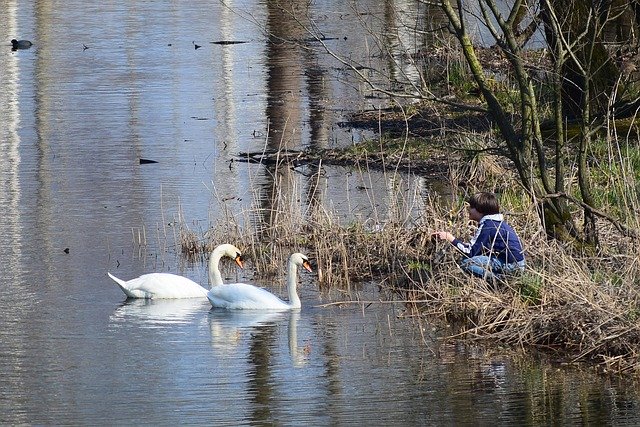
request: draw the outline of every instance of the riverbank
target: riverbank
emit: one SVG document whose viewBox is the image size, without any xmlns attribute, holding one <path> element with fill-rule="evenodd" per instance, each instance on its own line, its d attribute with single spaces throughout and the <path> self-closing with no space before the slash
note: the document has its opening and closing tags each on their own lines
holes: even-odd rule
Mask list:
<svg viewBox="0 0 640 427">
<path fill-rule="evenodd" d="M 353 289 L 367 282 L 376 282 L 389 299 L 406 304 L 408 314 L 423 317 L 428 323 L 441 325 L 443 343 L 452 340 L 470 340 L 491 346 L 498 345 L 515 350 L 527 349 L 543 352 L 564 363 L 585 363 L 605 373 L 632 375 L 640 372 L 640 349 L 639 296 L 635 284 L 639 275 L 636 249 L 632 241 L 621 237 L 613 230 L 602 230 L 601 249 L 598 254 L 579 254 L 572 248 L 548 239 L 538 219 L 535 207 L 511 189 L 495 188 L 501 195 L 504 210 L 524 242 L 528 264 L 525 274 L 497 287 L 492 287 L 482 280 L 470 277 L 457 268 L 458 255 L 448 243 L 436 243 L 430 237 L 431 231 L 445 228 L 462 237 L 470 238 L 474 230 L 468 223 L 461 195 L 439 196 L 427 200 L 419 224 L 400 221 L 374 225 L 362 223 L 343 224 L 330 213 L 318 211 L 305 215 L 286 215 L 288 222 L 258 235 L 235 224 L 228 224 L 212 231 L 205 240 L 195 235 L 183 236 L 183 247 L 194 253 L 204 254 L 224 236 L 238 242 L 260 276 L 277 278 L 277 271 L 292 248 L 303 248 L 314 260 L 320 289 Z"/>
<path fill-rule="evenodd" d="M 637 279 L 640 275 L 636 242 L 622 234 L 607 221 L 598 221 L 599 246 L 593 251 L 580 251 L 574 245 L 549 239 L 540 221 L 537 206 L 520 189 L 517 179 L 490 133 L 459 125 L 463 122 L 483 127 L 481 115 L 461 116 L 450 110 L 443 114 L 426 108 L 414 111 L 409 119 L 405 111 L 371 112 L 356 117 L 350 126 L 378 126 L 382 131 L 381 138 L 337 150 L 240 153 L 235 160 L 259 163 L 275 171 L 279 166 L 296 168 L 307 165 L 337 164 L 367 170 L 383 170 L 388 173 L 413 174 L 441 183 L 446 190 L 426 198 L 418 222 L 403 217 L 380 224 L 355 223 L 343 224 L 333 213 L 320 210 L 281 216 L 289 222 L 257 234 L 234 224 L 222 225 L 205 239 L 192 234 L 182 235 L 183 252 L 204 254 L 214 246 L 219 236 L 234 236 L 261 275 L 268 276 L 274 274 L 292 248 L 304 248 L 315 261 L 319 287 L 348 290 L 364 282 L 376 282 L 389 298 L 405 304 L 410 315 L 422 317 L 431 324 L 441 324 L 442 341 L 465 340 L 545 353 L 564 363 L 584 363 L 606 373 L 632 375 L 640 372 L 640 296 L 637 290 Z M 466 196 L 481 189 L 499 193 L 502 210 L 523 239 L 528 265 L 524 274 L 496 287 L 462 272 L 457 266 L 458 255 L 448 243 L 437 243 L 430 238 L 432 231 L 445 229 L 464 239 L 471 238 L 474 228 L 469 224 L 464 203 Z M 439 131 L 436 122 L 450 126 L 454 119 L 460 124 L 445 134 Z M 299 204 L 292 200 L 290 209 L 295 210 Z"/>
</svg>

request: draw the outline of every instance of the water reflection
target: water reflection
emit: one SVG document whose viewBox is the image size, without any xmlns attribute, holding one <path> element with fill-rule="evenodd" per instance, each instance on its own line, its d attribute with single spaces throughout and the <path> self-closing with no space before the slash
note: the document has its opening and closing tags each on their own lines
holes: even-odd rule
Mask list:
<svg viewBox="0 0 640 427">
<path fill-rule="evenodd" d="M 240 344 L 244 342 L 250 334 L 264 326 L 272 324 L 287 315 L 287 312 L 256 310 L 239 310 L 211 309 L 208 316 L 211 335 L 211 342 L 212 348 L 221 355 L 225 355 L 232 354 L 238 351 Z"/>
<path fill-rule="evenodd" d="M 266 30 L 269 35 L 265 54 L 267 98 L 266 108 L 267 128 L 266 148 L 273 152 L 290 149 L 300 149 L 303 133 L 300 126 L 303 121 L 302 115 L 304 111 L 303 105 L 302 80 L 304 75 L 301 48 L 296 42 L 304 37 L 304 30 L 292 20 L 286 10 L 298 10 L 298 4 L 305 4 L 295 1 L 285 1 L 282 5 L 278 2 L 266 2 Z M 271 234 L 282 221 L 283 217 L 291 213 L 292 207 L 296 206 L 296 175 L 291 169 L 292 165 L 285 163 L 269 166 L 258 196 L 261 214 L 256 228 L 267 235 Z M 301 9 L 302 16 L 306 16 L 307 11 Z"/>
<path fill-rule="evenodd" d="M 287 0 L 280 2 L 266 2 L 267 13 L 266 28 L 269 38 L 266 49 L 265 61 L 267 70 L 267 79 L 266 84 L 267 92 L 268 147 L 275 149 L 282 148 L 286 149 L 300 148 L 302 115 L 304 111 L 302 100 L 302 81 L 304 74 L 303 70 L 305 66 L 302 62 L 303 58 L 301 46 L 295 43 L 305 37 L 304 29 L 291 17 L 294 12 L 297 19 L 304 19 L 308 14 L 308 2 L 292 0 Z"/>
<path fill-rule="evenodd" d="M 0 109 L 3 113 L 3 124 L 0 128 L 0 149 L 3 154 L 0 158 L 0 168 L 3 172 L 0 181 L 0 207 L 3 214 L 3 230 L 8 242 L 14 242 L 8 245 L 1 245 L 0 254 L 5 263 L 7 277 L 17 277 L 20 272 L 20 263 L 15 261 L 20 258 L 22 232 L 21 227 L 20 207 L 21 203 L 21 185 L 19 174 L 21 159 L 19 132 L 21 123 L 20 100 L 21 86 L 27 83 L 19 77 L 24 65 L 21 69 L 21 59 L 17 56 L 13 56 L 4 63 L 4 75 L 2 87 L 0 91 Z M 12 13 L 10 9 L 7 13 L 7 23 L 11 22 Z"/>
<path fill-rule="evenodd" d="M 246 393 L 251 402 L 249 418 L 252 422 L 262 423 L 273 421 L 272 409 L 280 406 L 277 390 L 282 387 L 283 378 L 280 367 L 282 363 L 278 342 L 282 331 L 286 326 L 290 363 L 294 368 L 304 367 L 306 360 L 305 350 L 299 346 L 297 330 L 300 314 L 298 310 L 287 312 L 271 312 L 244 310 L 220 310 L 212 309 L 209 313 L 209 325 L 211 333 L 211 343 L 216 355 L 230 357 L 234 360 L 246 360 L 246 369 L 241 369 L 246 380 Z M 239 369 L 224 363 L 225 369 Z M 246 358 L 242 353 L 246 352 Z"/>
<path fill-rule="evenodd" d="M 215 62 L 219 66 L 222 79 L 221 89 L 213 101 L 216 116 L 220 117 L 220 126 L 217 126 L 214 131 L 218 141 L 222 141 L 225 144 L 233 144 L 228 148 L 237 149 L 236 143 L 238 139 L 237 127 L 236 84 L 234 77 L 238 71 L 236 68 L 237 59 L 234 57 L 237 51 L 233 45 L 222 45 Z M 220 13 L 220 20 L 219 18 L 221 36 L 222 40 L 234 40 L 233 25 L 233 13 L 230 8 L 222 7 Z"/>
<path fill-rule="evenodd" d="M 266 51 L 267 85 L 268 91 L 266 114 L 269 124 L 266 148 L 274 152 L 281 150 L 307 148 L 327 148 L 329 144 L 331 86 L 328 82 L 329 70 L 321 59 L 317 48 L 302 44 L 304 40 L 310 40 L 309 28 L 314 26 L 306 20 L 312 15 L 310 4 L 289 1 L 284 3 L 267 2 L 267 19 L 265 27 L 270 36 Z M 427 183 L 419 177 L 403 177 L 393 172 L 373 177 L 368 170 L 349 171 L 346 175 L 347 183 L 329 184 L 336 176 L 340 182 L 346 177 L 340 171 L 332 168 L 329 174 L 321 164 L 298 167 L 294 163 L 282 162 L 267 167 L 258 198 L 260 208 L 255 227 L 267 238 L 281 226 L 292 219 L 321 210 L 347 212 L 344 216 L 372 220 L 374 230 L 389 221 L 405 221 L 418 211 L 427 190 Z M 404 23 L 389 23 L 388 33 L 409 32 Z M 305 101 L 308 109 L 309 139 L 303 138 L 306 133 L 302 127 Z M 411 8 L 407 13 L 417 19 L 425 13 L 423 8 Z M 401 71 L 406 76 L 410 73 L 417 80 L 415 66 L 413 71 Z M 384 4 L 398 13 L 400 5 Z M 386 15 L 388 20 L 396 17 L 394 13 Z M 394 43 L 397 50 L 407 47 Z M 389 164 L 389 170 L 393 171 L 394 164 Z M 414 45 L 417 50 L 422 45 Z M 290 14 L 281 12 L 286 9 Z"/>
<path fill-rule="evenodd" d="M 251 408 L 250 421 L 259 423 L 266 422 L 272 419 L 271 410 L 273 403 L 274 392 L 273 388 L 276 378 L 273 378 L 272 365 L 273 364 L 272 357 L 274 342 L 277 331 L 277 326 L 272 324 L 267 324 L 255 329 L 249 341 L 247 381 L 247 390 L 251 400 Z"/>
<path fill-rule="evenodd" d="M 404 90 L 416 96 L 425 89 L 423 85 L 422 76 L 415 60 L 417 54 L 424 46 L 425 39 L 417 35 L 414 28 L 424 28 L 426 4 L 405 0 L 397 0 L 395 1 L 384 1 L 385 9 L 384 16 L 385 20 L 384 31 L 385 40 L 382 45 L 388 48 L 391 59 L 390 64 L 390 75 L 393 81 L 406 84 L 408 88 Z"/>
<path fill-rule="evenodd" d="M 194 321 L 198 313 L 205 311 L 210 305 L 206 299 L 197 298 L 179 299 L 130 299 L 124 301 L 114 312 L 110 317 L 109 322 L 115 325 L 124 322 L 134 322 L 142 327 L 157 328 L 163 328 L 173 324 L 178 325 Z"/>
<path fill-rule="evenodd" d="M 293 366 L 297 368 L 303 367 L 306 365 L 310 351 L 310 345 L 306 344 L 301 346 L 298 341 L 298 323 L 300 316 L 300 311 L 294 310 L 289 313 L 288 336 L 289 352 Z"/>
<path fill-rule="evenodd" d="M 345 218 L 371 221 L 372 228 L 418 209 L 429 188 L 422 178 L 338 167 L 264 168 L 229 162 L 237 152 L 279 148 L 330 147 L 354 143 L 362 134 L 331 125 L 341 120 L 343 111 L 385 107 L 386 101 L 363 98 L 354 79 L 321 51 L 284 42 L 308 37 L 271 1 L 217 2 L 198 0 L 179 4 L 147 1 L 83 2 L 72 0 L 57 8 L 53 3 L 1 0 L 0 105 L 4 120 L 0 130 L 0 211 L 5 245 L 0 245 L 0 379 L 0 424 L 89 425 L 110 424 L 292 424 L 307 425 L 536 424 L 571 423 L 638 424 L 639 393 L 629 385 L 610 382 L 585 372 L 560 371 L 545 364 L 519 365 L 506 361 L 484 363 L 477 354 L 455 349 L 438 359 L 414 327 L 374 305 L 366 310 L 314 309 L 308 303 L 300 313 L 278 313 L 274 317 L 229 311 L 211 311 L 209 301 L 125 301 L 104 273 L 117 267 L 126 278 L 150 271 L 174 272 L 206 284 L 206 266 L 182 263 L 177 243 L 176 213 L 181 207 L 185 226 L 202 235 L 213 223 L 251 207 L 253 191 L 260 191 L 257 224 L 267 230 L 279 226 L 281 216 L 307 214 L 310 205 L 339 211 Z M 279 3 L 297 10 L 296 17 L 323 16 L 318 28 L 335 39 L 330 46 L 346 57 L 382 70 L 387 64 L 367 48 L 372 33 L 355 31 L 360 17 L 374 17 L 373 34 L 382 35 L 403 21 L 385 13 L 406 7 L 409 19 L 421 22 L 421 8 L 404 1 L 363 1 L 354 10 L 337 1 Z M 411 64 L 399 56 L 400 46 L 411 46 L 410 32 L 385 39 L 399 63 L 389 64 L 395 75 L 413 77 Z M 35 42 L 33 49 L 11 52 L 11 38 L 28 38 Z M 247 40 L 241 45 L 212 45 L 210 40 Z M 155 165 L 139 165 L 139 157 L 159 160 Z M 192 40 L 203 46 L 194 51 Z M 265 28 L 275 37 L 266 39 Z"/>
<path fill-rule="evenodd" d="M 325 389 L 324 392 L 328 397 L 326 400 L 327 412 L 332 417 L 332 421 L 341 424 L 345 421 L 340 415 L 341 413 L 338 402 L 349 397 L 344 394 L 344 386 L 342 378 L 340 360 L 341 351 L 339 349 L 339 327 L 331 316 L 324 316 L 316 319 L 317 324 L 315 328 L 321 336 L 319 345 L 322 356 L 322 369 L 326 377 L 326 382 L 322 385 Z"/>
<path fill-rule="evenodd" d="M 256 332 L 263 328 L 270 328 L 276 325 L 284 326 L 284 321 L 288 319 L 287 328 L 287 340 L 291 362 L 294 367 L 303 367 L 308 360 L 309 348 L 307 344 L 301 345 L 298 341 L 298 323 L 301 315 L 299 310 L 285 311 L 241 310 L 231 310 L 211 309 L 208 316 L 212 347 L 218 356 L 228 356 L 240 351 L 246 341 L 252 342 Z"/>
</svg>

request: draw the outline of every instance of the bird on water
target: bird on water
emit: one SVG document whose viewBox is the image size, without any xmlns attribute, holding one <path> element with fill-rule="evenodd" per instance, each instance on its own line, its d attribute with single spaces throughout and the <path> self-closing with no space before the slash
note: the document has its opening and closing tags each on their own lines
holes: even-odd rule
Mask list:
<svg viewBox="0 0 640 427">
<path fill-rule="evenodd" d="M 20 40 L 12 39 L 11 41 L 13 50 L 22 49 L 26 49 L 30 48 L 33 44 L 31 41 L 27 40 Z"/>
</svg>

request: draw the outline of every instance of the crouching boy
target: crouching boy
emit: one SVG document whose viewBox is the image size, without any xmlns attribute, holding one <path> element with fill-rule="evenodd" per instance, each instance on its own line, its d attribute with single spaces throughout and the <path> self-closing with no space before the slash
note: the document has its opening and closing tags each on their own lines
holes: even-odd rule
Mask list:
<svg viewBox="0 0 640 427">
<path fill-rule="evenodd" d="M 469 200 L 468 213 L 471 220 L 478 222 L 478 227 L 472 239 L 468 242 L 463 242 L 447 231 L 439 231 L 432 234 L 436 237 L 448 241 L 466 257 L 459 264 L 462 269 L 474 275 L 491 281 L 504 275 L 522 272 L 525 267 L 525 259 L 521 241 L 512 227 L 505 221 L 503 216 L 500 212 L 499 204 L 494 194 L 487 192 L 481 192 L 473 195 Z"/>
</svg>

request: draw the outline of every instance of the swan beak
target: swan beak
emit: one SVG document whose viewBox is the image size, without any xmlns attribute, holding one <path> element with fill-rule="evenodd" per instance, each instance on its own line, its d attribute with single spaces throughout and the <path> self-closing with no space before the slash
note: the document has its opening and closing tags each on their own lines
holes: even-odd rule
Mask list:
<svg viewBox="0 0 640 427">
<path fill-rule="evenodd" d="M 313 271 L 308 260 L 305 260 L 302 265 L 307 271 L 312 272 L 314 272 Z"/>
<path fill-rule="evenodd" d="M 243 260 L 240 254 L 238 254 L 235 258 L 234 260 L 239 267 L 242 268 L 243 268 Z"/>
</svg>

